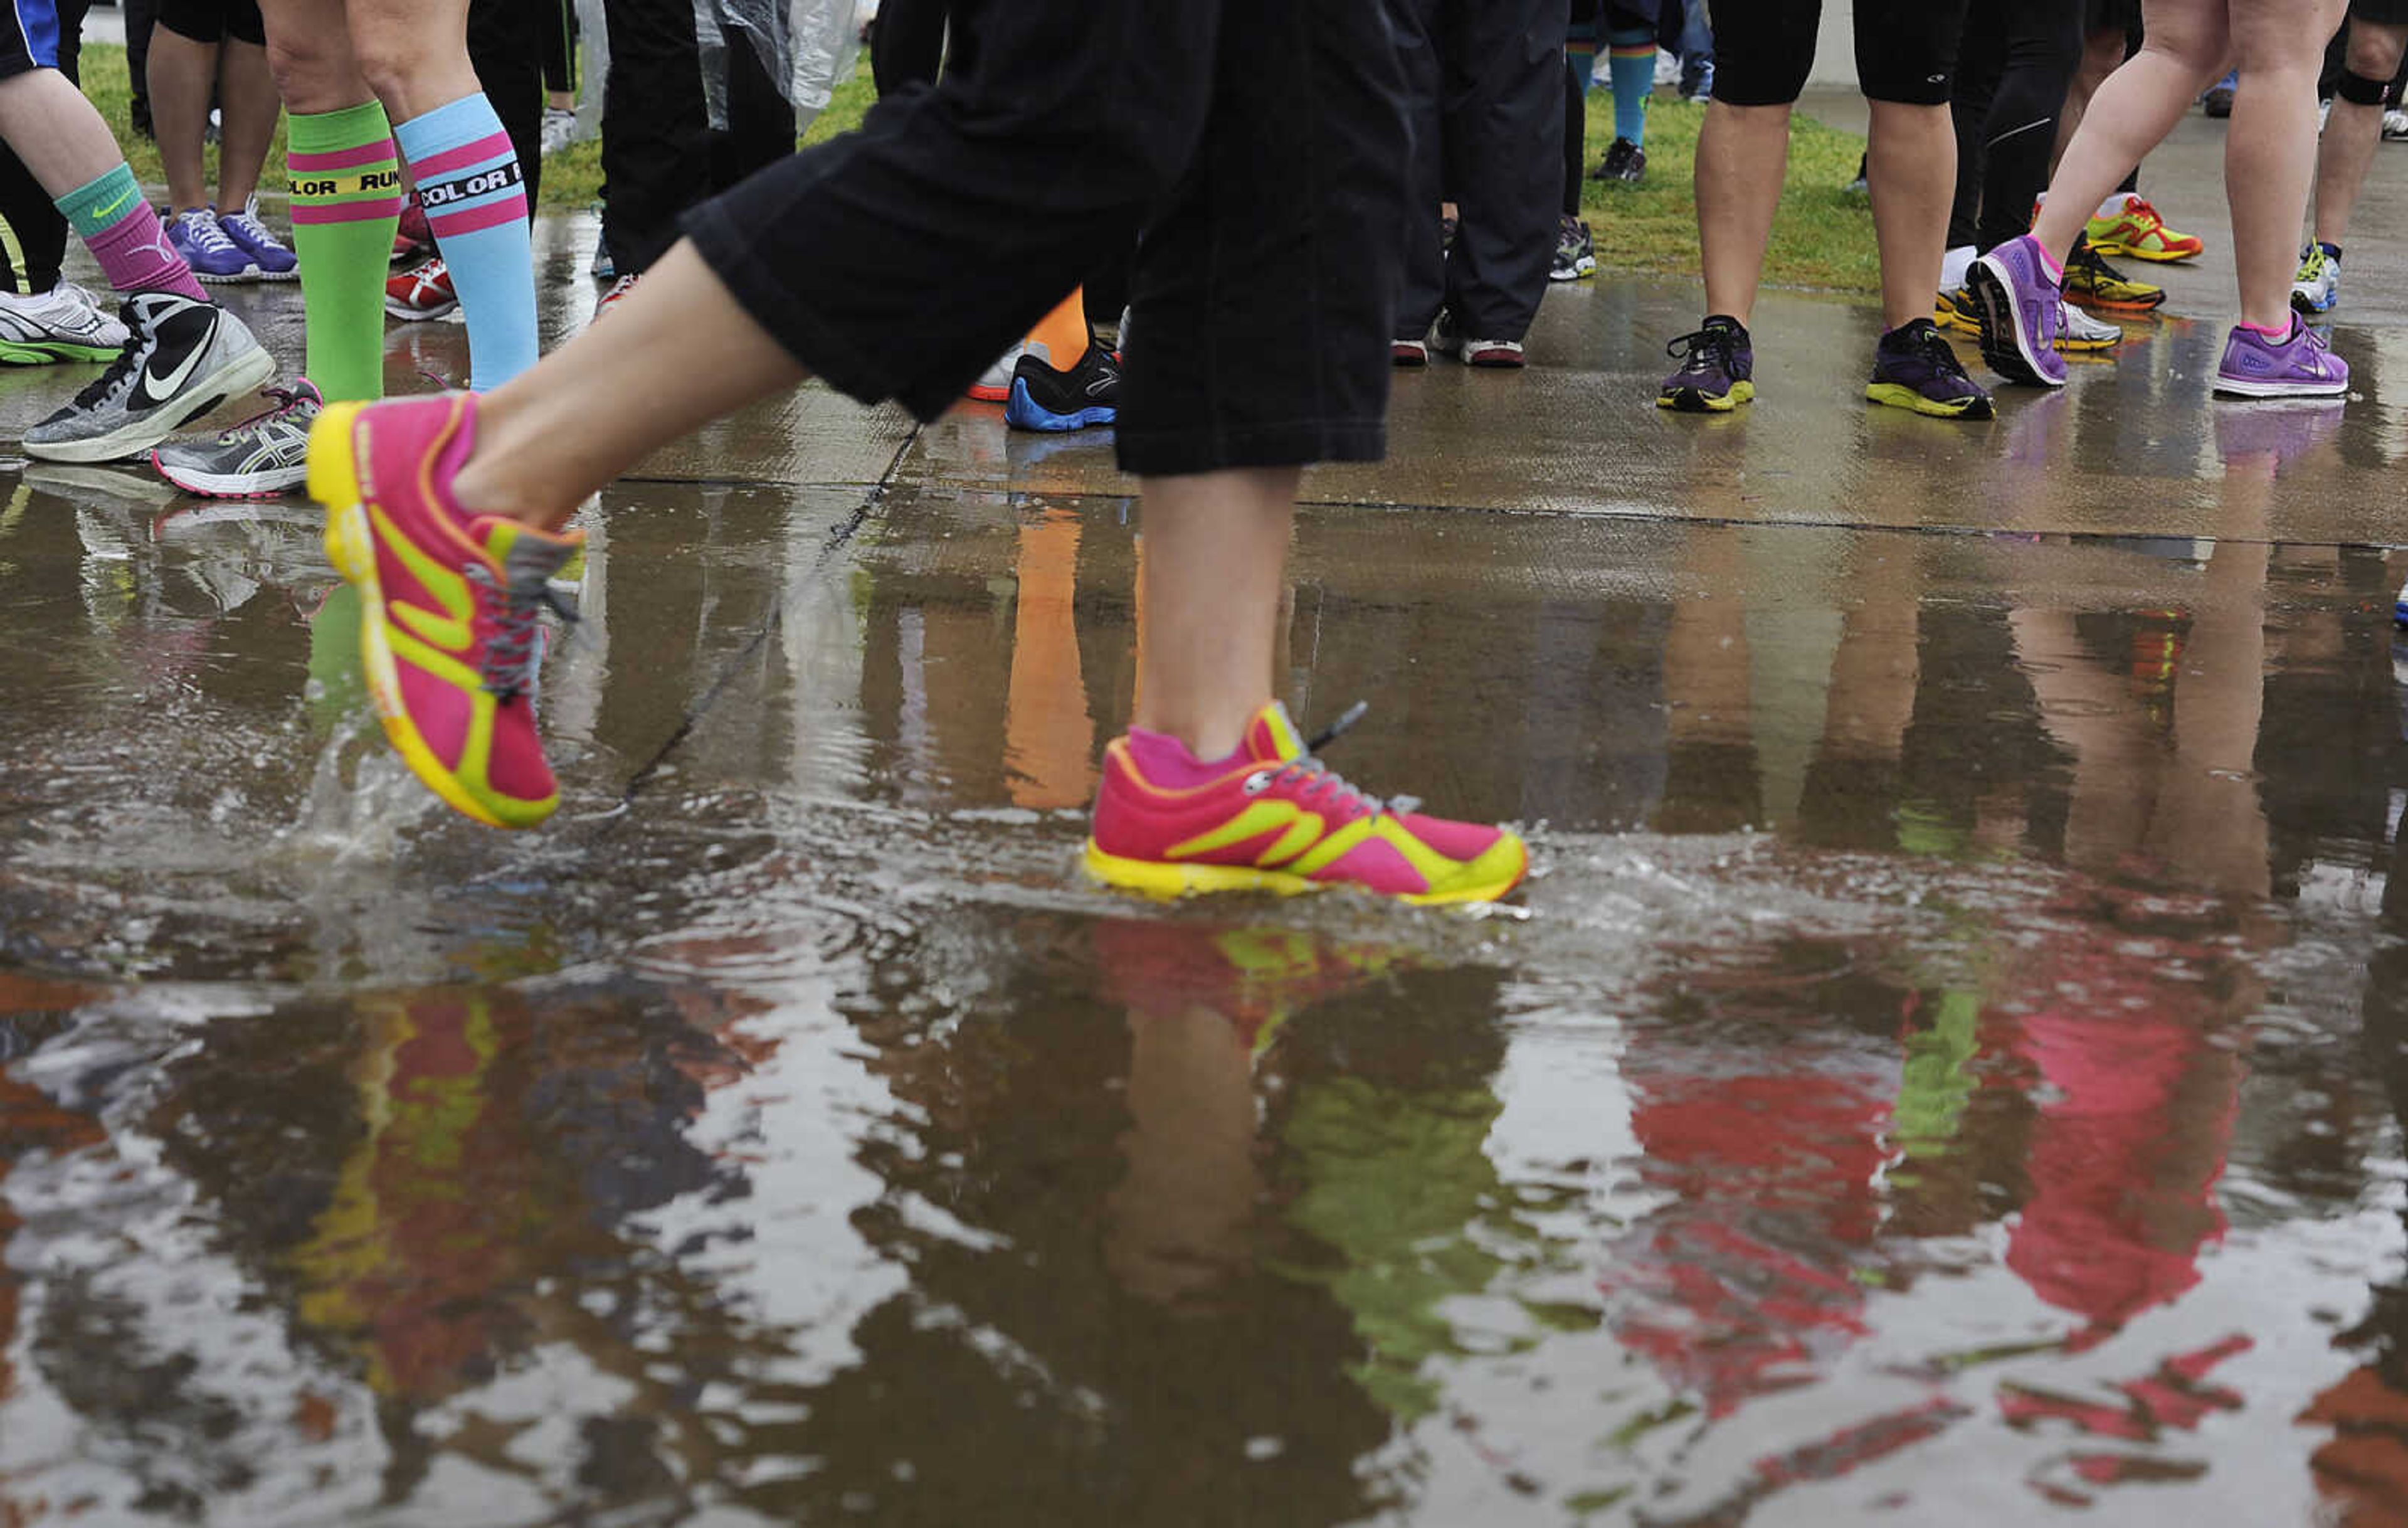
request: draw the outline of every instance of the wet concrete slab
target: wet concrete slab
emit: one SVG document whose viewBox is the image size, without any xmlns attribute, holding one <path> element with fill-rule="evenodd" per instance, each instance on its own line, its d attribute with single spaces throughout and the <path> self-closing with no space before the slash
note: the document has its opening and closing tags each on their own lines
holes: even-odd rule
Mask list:
<svg viewBox="0 0 2408 1528">
<path fill-rule="evenodd" d="M 2408 1031 L 2397 911 L 2408 697 L 2385 521 L 2396 437 L 2378 372 L 2346 411 L 2208 410 L 2186 329 L 1980 430 L 1866 413 L 1850 385 L 1872 320 L 1833 298 L 1769 301 L 1765 402 L 1738 421 L 1666 420 L 1635 393 L 1688 300 L 1677 284 L 1615 281 L 1555 296 L 1524 377 L 1435 370 L 1399 384 L 1394 466 L 1316 475 L 1298 526 L 1277 684 L 1308 725 L 1373 702 L 1329 758 L 1366 786 L 1529 828 L 1537 874 L 1508 909 L 1474 917 L 1333 900 L 1164 906 L 1100 893 L 1073 873 L 1098 747 L 1131 714 L 1140 536 L 1103 441 L 1015 438 L 974 407 L 923 429 L 808 389 L 652 464 L 590 512 L 578 622 L 549 652 L 542 699 L 566 805 L 541 834 L 493 835 L 436 807 L 382 749 L 349 659 L 357 612 L 322 563 L 306 506 L 200 506 L 129 472 L 0 466 L 0 1491 L 2 1522 L 1091 1524 L 2076 1522 L 2408 1522 L 2399 1438 Z M 582 322 L 581 225 L 555 223 L 542 248 L 554 333 Z M 465 363 L 456 327 L 396 334 L 392 375 Z M 38 406 L 39 375 L 0 378 L 0 434 Z M 258 296 L 271 342 L 294 344 L 288 296 Z"/>
</svg>

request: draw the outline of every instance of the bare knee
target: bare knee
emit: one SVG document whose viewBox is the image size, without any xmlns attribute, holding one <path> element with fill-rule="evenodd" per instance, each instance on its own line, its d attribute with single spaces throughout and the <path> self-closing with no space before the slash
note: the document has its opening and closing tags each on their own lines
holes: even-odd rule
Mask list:
<svg viewBox="0 0 2408 1528">
<path fill-rule="evenodd" d="M 2398 72 L 2404 51 L 2408 51 L 2408 26 L 2377 25 L 2353 20 L 2346 52 L 2346 66 L 2349 72 L 2366 79 L 2388 80 Z"/>
<path fill-rule="evenodd" d="M 282 36 L 271 33 L 265 48 L 268 68 L 286 108 L 296 115 L 324 113 L 359 104 L 369 92 L 339 34 L 330 39 L 320 35 Z"/>
</svg>

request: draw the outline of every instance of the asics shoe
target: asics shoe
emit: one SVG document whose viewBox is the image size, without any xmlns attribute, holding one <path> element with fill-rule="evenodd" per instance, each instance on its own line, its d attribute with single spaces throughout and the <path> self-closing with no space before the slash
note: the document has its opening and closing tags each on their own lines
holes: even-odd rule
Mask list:
<svg viewBox="0 0 2408 1528">
<path fill-rule="evenodd" d="M 616 280 L 598 300 L 594 317 L 597 320 L 608 313 L 618 304 L 625 299 L 638 284 L 639 274 L 630 273 Z"/>
<path fill-rule="evenodd" d="M 1013 345 L 993 363 L 968 390 L 968 396 L 973 399 L 989 402 L 1005 402 L 1010 397 L 1011 382 L 1020 360 L 1026 351 L 1025 342 Z"/>
<path fill-rule="evenodd" d="M 2301 314 L 2317 315 L 2329 312 L 2337 305 L 2341 272 L 2341 254 L 2337 247 L 2312 241 L 2304 250 L 2289 299 L 2292 308 Z"/>
<path fill-rule="evenodd" d="M 1550 281 L 1559 282 L 1574 281 L 1595 274 L 1597 265 L 1591 230 L 1584 221 L 1569 214 L 1559 216 L 1558 238 L 1550 272 Z"/>
<path fill-rule="evenodd" d="M 25 432 L 22 448 L 28 456 L 50 461 L 93 463 L 139 456 L 184 425 L 236 395 L 263 385 L 275 375 L 275 363 L 238 318 L 211 304 L 164 292 L 143 292 L 125 296 L 119 314 L 128 337 L 109 368 L 65 406 Z"/>
<path fill-rule="evenodd" d="M 1134 728 L 1109 745 L 1084 862 L 1089 874 L 1108 885 L 1160 896 L 1243 889 L 1292 894 L 1344 886 L 1416 903 L 1487 901 L 1506 895 L 1526 872 L 1527 852 L 1520 837 L 1502 829 L 1425 817 L 1409 800 L 1386 802 L 1363 793 L 1329 770 L 1313 753 L 1361 715 L 1361 706 L 1309 745 L 1276 701 L 1255 714 L 1236 754 L 1217 762 L 1200 762 L 1172 738 Z"/>
<path fill-rule="evenodd" d="M 2288 334 L 2280 340 L 2271 339 L 2256 328 L 2238 324 L 2230 331 L 2213 388 L 2217 395 L 2258 398 L 2344 396 L 2347 393 L 2350 372 L 2347 363 L 2330 353 L 2323 337 L 2294 314 Z"/>
<path fill-rule="evenodd" d="M 2203 252 L 2203 239 L 2172 230 L 2147 200 L 2136 194 L 2124 194 L 2121 206 L 2114 214 L 2091 217 L 2085 229 L 2087 241 L 2103 255 L 2122 254 L 2149 261 L 2171 262 L 2192 258 Z"/>
<path fill-rule="evenodd" d="M 437 253 L 436 244 L 422 204 L 414 191 L 405 200 L 398 219 L 390 262 L 396 265 L 416 265 Z"/>
<path fill-rule="evenodd" d="M 1918 317 L 1881 337 L 1866 395 L 1870 401 L 1934 417 L 1987 421 L 1995 416 L 1990 396 L 1970 379 L 1946 339 L 1928 319 Z"/>
<path fill-rule="evenodd" d="M 458 308 L 458 299 L 445 262 L 437 255 L 387 280 L 385 309 L 394 318 L 414 322 L 440 319 Z"/>
<path fill-rule="evenodd" d="M 2111 311 L 2146 312 L 2155 310 L 2166 300 L 2164 288 L 2127 278 L 2111 266 L 2085 238 L 2078 238 L 2065 266 L 2064 294 L 2070 300 Z"/>
<path fill-rule="evenodd" d="M 510 519 L 473 513 L 456 502 L 451 484 L 474 446 L 477 398 L 471 394 L 448 394 L 378 404 L 342 402 L 326 407 L 311 431 L 308 490 L 328 512 L 324 546 L 335 568 L 361 595 L 361 658 L 387 737 L 414 773 L 448 804 L 473 819 L 496 827 L 531 828 L 547 818 L 559 803 L 556 782 L 543 754 L 533 711 L 543 643 L 538 616 L 547 606 L 563 614 L 550 579 L 580 553 L 582 533 L 549 534 Z"/>
<path fill-rule="evenodd" d="M 1983 353 L 1989 365 L 2010 380 L 2033 385 L 2063 386 L 2066 380 L 2065 365 L 2054 347 L 2063 302 L 2061 287 L 2051 272 L 2049 257 L 2037 239 L 2028 235 L 2000 244 L 1975 260 L 1967 277 L 1980 313 Z"/>
<path fill-rule="evenodd" d="M 129 336 L 123 324 L 102 310 L 93 295 L 79 285 L 62 280 L 50 292 L 28 296 L 0 293 L 0 365 L 44 365 L 58 362 L 106 362 L 116 357 Z"/>
<path fill-rule="evenodd" d="M 2119 326 L 2093 317 L 2083 310 L 2067 303 L 2060 306 L 2055 348 L 2061 353 L 2097 354 L 2113 349 L 2121 343 L 2125 334 Z"/>
<path fill-rule="evenodd" d="M 1941 329 L 1978 336 L 1980 331 L 1978 315 L 1970 290 L 1962 286 L 1941 292 L 1936 297 L 1933 316 L 1935 324 Z"/>
<path fill-rule="evenodd" d="M 1721 314 L 1706 317 L 1699 330 L 1675 339 L 1667 345 L 1667 354 L 1683 359 L 1682 367 L 1661 383 L 1657 399 L 1658 407 L 1686 412 L 1725 412 L 1754 397 L 1752 342 L 1747 330 L 1735 319 Z"/>
<path fill-rule="evenodd" d="M 1591 172 L 1591 180 L 1635 184 L 1643 180 L 1647 161 L 1644 150 L 1627 138 L 1616 137 L 1596 169 Z"/>
<path fill-rule="evenodd" d="M 256 217 L 257 199 L 255 195 L 249 199 L 241 210 L 217 219 L 222 232 L 250 258 L 259 280 L 273 281 L 297 280 L 297 256 Z"/>
<path fill-rule="evenodd" d="M 304 378 L 290 390 L 270 386 L 260 390 L 271 407 L 208 440 L 165 443 L 151 452 L 151 462 L 163 477 L 185 492 L 208 497 L 254 499 L 277 497 L 304 487 L 309 429 L 324 405 L 317 389 Z"/>
<path fill-rule="evenodd" d="M 1116 422 L 1120 377 L 1119 364 L 1110 352 L 1091 339 L 1077 366 L 1068 372 L 1055 370 L 1042 346 L 1030 346 L 1016 363 L 1006 408 L 1006 424 L 1011 428 L 1056 433 L 1111 424 Z"/>
<path fill-rule="evenodd" d="M 195 277 L 206 284 L 251 281 L 258 279 L 261 271 L 250 254 L 226 233 L 212 209 L 202 208 L 176 214 L 165 226 L 170 246 L 191 267 Z"/>
</svg>

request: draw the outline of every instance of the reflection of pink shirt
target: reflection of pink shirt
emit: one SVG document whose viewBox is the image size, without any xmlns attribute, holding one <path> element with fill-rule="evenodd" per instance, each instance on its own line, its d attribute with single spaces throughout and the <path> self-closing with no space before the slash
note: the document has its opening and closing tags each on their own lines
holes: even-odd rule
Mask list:
<svg viewBox="0 0 2408 1528">
<path fill-rule="evenodd" d="M 2209 1048 L 2200 1025 L 2166 1013 L 2162 989 L 2144 986 L 2145 970 L 2118 971 L 2083 962 L 2084 1010 L 2055 1009 L 2022 1019 L 2012 1045 L 2056 1095 L 2041 1108 L 2026 1163 L 2030 1194 L 2011 1234 L 2005 1261 L 2044 1302 L 2085 1318 L 2102 1334 L 2154 1306 L 2171 1303 L 2199 1281 L 2196 1257 L 2203 1245 L 2221 1236 L 2225 1221 L 2214 1200 L 2237 1100 L 2190 1100 L 2191 1109 L 2221 1103 L 2209 1121 L 2186 1117 L 2182 1082 Z M 2146 996 L 2151 1007 L 2127 1007 L 2123 998 Z"/>
<path fill-rule="evenodd" d="M 1679 1201 L 1641 1221 L 1601 1283 L 1609 1293 L 1627 1296 L 1613 1324 L 1625 1345 L 1646 1354 L 1672 1382 L 1699 1395 L 1712 1417 L 1727 1416 L 1751 1396 L 1810 1380 L 1820 1360 L 1863 1334 L 1862 1291 L 1847 1249 L 1870 1246 L 1879 1217 L 1873 1189 L 1896 1087 L 1895 1070 L 1872 1058 L 1822 1046 L 1799 1045 L 1727 1055 L 1697 1054 L 1698 1070 L 1655 1072 L 1650 1062 L 1691 1060 L 1690 1056 L 1628 1056 L 1625 1071 L 1641 1101 L 1632 1124 L 1646 1155 L 1640 1167 L 1649 1186 L 1677 1193 Z M 1713 1074 L 1712 1061 L 1742 1059 L 1751 1070 L 1742 1074 Z"/>
</svg>

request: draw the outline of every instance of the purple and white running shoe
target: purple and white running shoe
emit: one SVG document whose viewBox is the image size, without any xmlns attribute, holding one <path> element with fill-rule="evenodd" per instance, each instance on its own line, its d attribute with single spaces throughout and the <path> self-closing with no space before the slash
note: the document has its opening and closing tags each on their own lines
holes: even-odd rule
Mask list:
<svg viewBox="0 0 2408 1528">
<path fill-rule="evenodd" d="M 2350 369 L 2346 362 L 2330 353 L 2322 335 L 2293 314 L 2289 334 L 2281 340 L 2269 339 L 2258 328 L 2238 324 L 2230 331 L 2213 390 L 2219 395 L 2257 398 L 2344 396 L 2348 390 Z"/>
<path fill-rule="evenodd" d="M 1981 348 L 1986 363 L 2012 382 L 2055 388 L 2066 384 L 2066 364 L 2055 349 L 2062 302 L 2061 281 L 2051 275 L 2048 256 L 2037 239 L 2027 235 L 2000 244 L 1974 262 L 1967 277 L 1981 327 Z"/>
<path fill-rule="evenodd" d="M 177 214 L 166 225 L 168 239 L 174 251 L 187 262 L 197 279 L 206 284 L 258 281 L 260 271 L 252 257 L 224 232 L 212 209 L 203 208 Z"/>
</svg>

